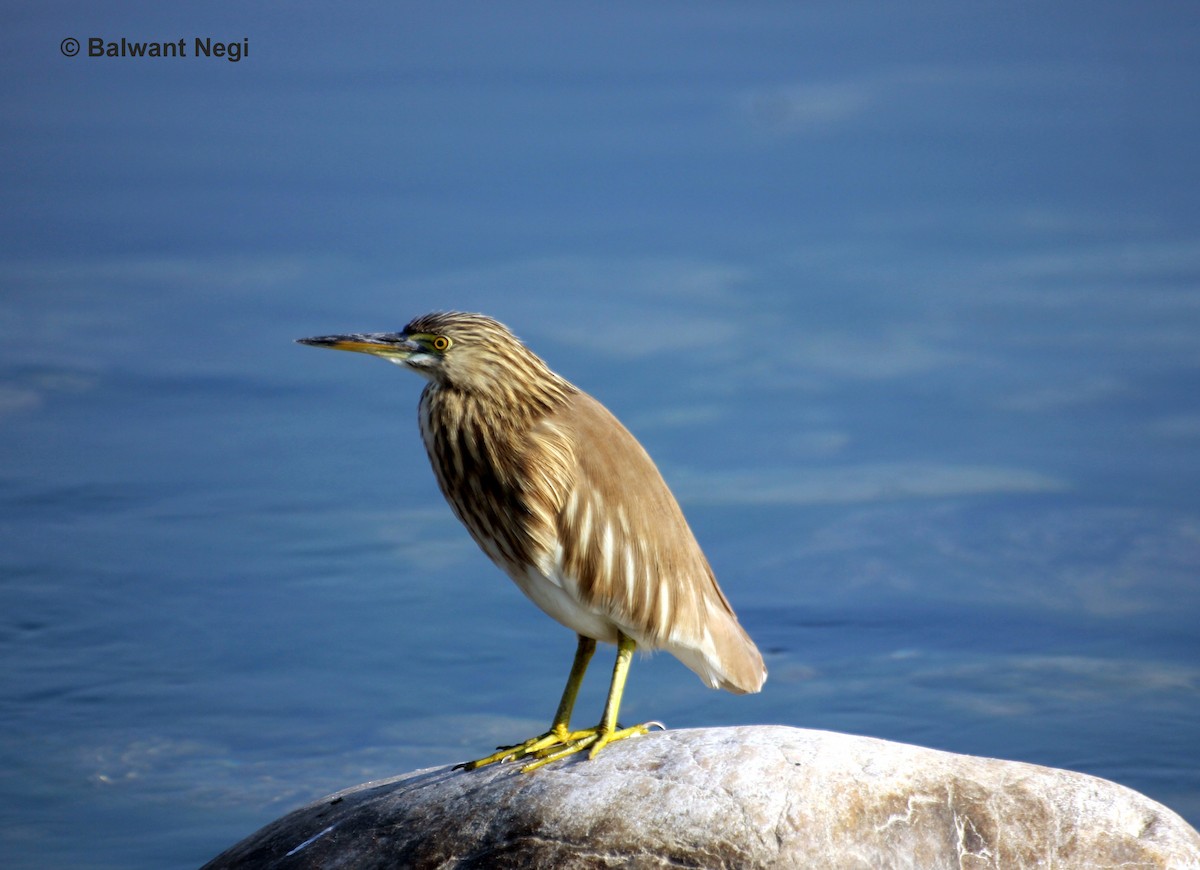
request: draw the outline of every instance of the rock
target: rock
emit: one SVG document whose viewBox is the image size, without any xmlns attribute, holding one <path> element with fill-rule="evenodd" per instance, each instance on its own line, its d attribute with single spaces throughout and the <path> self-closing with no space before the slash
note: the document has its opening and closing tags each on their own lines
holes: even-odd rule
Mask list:
<svg viewBox="0 0 1200 870">
<path fill-rule="evenodd" d="M 1125 787 L 1087 775 L 1021 763 L 959 755 L 863 737 L 772 726 L 657 732 L 610 746 L 594 760 L 571 758 L 526 775 L 510 764 L 469 772 L 435 768 L 350 788 L 288 814 L 220 855 L 204 868 L 597 868 L 604 867 L 973 868 L 1200 868 L 1200 835 L 1171 810 Z"/>
</svg>

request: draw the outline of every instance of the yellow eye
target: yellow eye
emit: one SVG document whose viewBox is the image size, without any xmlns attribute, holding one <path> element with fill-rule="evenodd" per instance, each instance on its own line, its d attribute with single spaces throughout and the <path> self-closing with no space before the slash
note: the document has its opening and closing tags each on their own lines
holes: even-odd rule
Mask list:
<svg viewBox="0 0 1200 870">
<path fill-rule="evenodd" d="M 448 349 L 452 343 L 446 336 L 435 336 L 431 342 L 431 346 L 437 351 L 442 352 Z"/>
</svg>

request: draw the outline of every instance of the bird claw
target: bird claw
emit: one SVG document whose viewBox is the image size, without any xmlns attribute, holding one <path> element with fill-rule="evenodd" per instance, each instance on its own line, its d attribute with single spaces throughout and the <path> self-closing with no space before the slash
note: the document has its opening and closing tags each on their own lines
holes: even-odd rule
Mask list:
<svg viewBox="0 0 1200 870">
<path fill-rule="evenodd" d="M 564 727 L 554 729 L 522 743 L 498 748 L 496 752 L 484 758 L 455 765 L 452 770 L 473 770 L 492 764 L 506 764 L 517 761 L 528 760 L 520 769 L 523 774 L 589 749 L 588 758 L 594 758 L 604 748 L 610 744 L 629 737 L 649 733 L 652 729 L 666 730 L 666 726 L 657 720 L 628 727 L 617 726 L 616 730 L 608 731 L 603 725 L 571 732 Z"/>
<path fill-rule="evenodd" d="M 593 759 L 609 744 L 631 737 L 648 733 L 652 724 L 664 729 L 663 723 L 653 722 L 622 728 L 610 731 L 602 725 L 570 734 L 571 740 L 561 748 L 548 747 L 537 753 L 537 760 L 523 766 L 520 772 L 527 773 L 554 762 L 588 749 L 588 759 Z"/>
<path fill-rule="evenodd" d="M 560 725 L 544 733 L 517 744 L 498 747 L 496 752 L 483 758 L 458 764 L 451 769 L 473 770 L 495 763 L 504 764 L 530 757 L 540 757 L 540 754 L 557 746 L 567 744 L 573 736 L 565 727 Z"/>
</svg>

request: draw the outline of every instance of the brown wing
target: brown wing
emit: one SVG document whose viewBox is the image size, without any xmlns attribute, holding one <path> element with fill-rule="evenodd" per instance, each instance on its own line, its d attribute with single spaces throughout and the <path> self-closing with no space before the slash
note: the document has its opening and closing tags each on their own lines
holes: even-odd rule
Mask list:
<svg viewBox="0 0 1200 870">
<path fill-rule="evenodd" d="M 604 615 L 643 647 L 668 649 L 710 685 L 736 692 L 757 692 L 767 676 L 760 653 L 736 619 L 677 503 L 648 454 L 616 418 L 592 397 L 580 392 L 571 397 L 567 406 L 541 423 L 542 460 L 527 472 L 539 481 L 535 489 L 555 494 L 545 505 L 547 522 L 540 546 L 545 567 L 558 573 L 555 581 L 587 608 Z"/>
</svg>

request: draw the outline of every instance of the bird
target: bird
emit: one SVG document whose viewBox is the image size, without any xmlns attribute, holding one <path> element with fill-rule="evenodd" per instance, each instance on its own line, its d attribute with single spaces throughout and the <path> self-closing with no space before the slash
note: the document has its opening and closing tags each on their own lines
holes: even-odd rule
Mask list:
<svg viewBox="0 0 1200 870">
<path fill-rule="evenodd" d="M 735 614 L 668 485 L 639 441 L 597 400 L 556 373 L 505 325 L 483 314 L 449 311 L 419 315 L 398 332 L 339 334 L 297 339 L 300 344 L 370 354 L 419 374 L 427 381 L 419 399 L 419 430 L 441 492 L 478 546 L 543 612 L 577 634 L 577 649 L 560 702 L 548 731 L 457 767 L 471 770 L 499 762 L 521 761 L 526 772 L 586 750 L 592 759 L 607 745 L 663 726 L 653 721 L 624 728 L 617 718 L 634 650 L 667 650 L 709 686 L 740 694 L 760 692 L 767 675 L 761 654 Z M 597 643 L 616 644 L 617 652 L 602 718 L 595 727 L 572 730 L 570 724 L 576 698 Z"/>
</svg>

